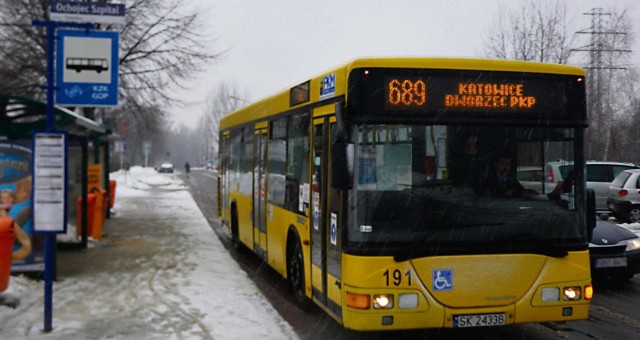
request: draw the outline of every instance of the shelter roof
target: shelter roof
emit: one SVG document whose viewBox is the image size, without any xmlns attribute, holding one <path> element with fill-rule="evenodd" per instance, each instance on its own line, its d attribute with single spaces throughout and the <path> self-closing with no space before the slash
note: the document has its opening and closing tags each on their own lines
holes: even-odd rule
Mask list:
<svg viewBox="0 0 640 340">
<path fill-rule="evenodd" d="M 0 93 L 0 136 L 15 137 L 26 136 L 30 135 L 34 131 L 42 131 L 46 129 L 46 104 L 42 102 L 32 99 L 23 97 L 8 95 Z M 110 130 L 104 125 L 96 122 L 66 108 L 54 106 L 54 129 L 65 131 L 72 135 L 84 136 L 101 135 L 109 134 Z"/>
</svg>

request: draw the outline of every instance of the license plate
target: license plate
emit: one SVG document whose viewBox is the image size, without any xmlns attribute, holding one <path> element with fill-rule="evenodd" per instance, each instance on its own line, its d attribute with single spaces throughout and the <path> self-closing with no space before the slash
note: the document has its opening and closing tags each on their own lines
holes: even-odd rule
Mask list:
<svg viewBox="0 0 640 340">
<path fill-rule="evenodd" d="M 458 328 L 469 327 L 497 326 L 501 325 L 505 325 L 505 313 L 497 313 L 495 314 L 484 314 L 462 315 L 454 315 L 454 327 Z"/>
<path fill-rule="evenodd" d="M 595 267 L 598 268 L 622 267 L 627 267 L 627 258 L 625 257 L 617 257 L 615 258 L 602 258 L 596 259 L 595 263 Z"/>
</svg>

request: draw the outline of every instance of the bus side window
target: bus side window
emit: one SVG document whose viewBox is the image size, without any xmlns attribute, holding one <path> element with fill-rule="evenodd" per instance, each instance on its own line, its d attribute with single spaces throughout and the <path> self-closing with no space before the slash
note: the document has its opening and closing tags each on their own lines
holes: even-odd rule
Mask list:
<svg viewBox="0 0 640 340">
<path fill-rule="evenodd" d="M 293 211 L 298 211 L 299 207 L 299 183 L 295 178 L 287 177 L 285 184 L 285 197 L 284 206 L 286 210 Z"/>
<path fill-rule="evenodd" d="M 309 174 L 310 147 L 309 128 L 309 117 L 308 113 L 302 113 L 291 116 L 290 119 L 287 140 L 286 178 L 285 183 L 285 200 L 284 205 L 286 210 L 306 215 L 309 204 L 309 195 L 301 195 L 301 193 L 308 193 L 310 185 Z"/>
</svg>

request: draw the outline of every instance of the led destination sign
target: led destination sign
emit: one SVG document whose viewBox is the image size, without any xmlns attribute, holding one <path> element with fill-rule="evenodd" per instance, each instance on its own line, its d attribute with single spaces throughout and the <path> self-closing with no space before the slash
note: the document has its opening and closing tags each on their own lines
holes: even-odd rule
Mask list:
<svg viewBox="0 0 640 340">
<path fill-rule="evenodd" d="M 484 83 L 476 84 L 458 83 L 458 92 L 455 94 L 447 94 L 445 97 L 445 107 L 470 107 L 493 108 L 512 108 L 525 109 L 532 108 L 535 104 L 537 100 L 535 96 L 526 96 L 524 90 L 525 84 L 508 84 Z"/>
<path fill-rule="evenodd" d="M 580 120 L 587 118 L 578 116 L 584 115 L 585 99 L 585 89 L 584 78 L 580 76 L 515 72 L 459 70 L 388 68 L 353 69 L 349 75 L 348 94 L 349 116 L 362 118 L 399 119 L 403 117 L 448 119 L 464 119 L 474 117 L 511 117 L 521 119 L 532 119 L 540 123 L 549 119 Z"/>
<path fill-rule="evenodd" d="M 536 93 L 536 84 L 500 83 L 475 83 L 465 82 L 439 81 L 433 79 L 411 78 L 393 78 L 385 80 L 386 86 L 387 108 L 404 109 L 418 109 L 422 107 L 426 107 L 427 101 L 435 101 L 434 105 L 440 105 L 445 108 L 474 108 L 497 109 L 532 109 L 538 101 L 537 95 L 529 95 L 529 87 L 535 88 L 530 93 Z M 436 91 L 444 88 L 446 91 Z"/>
<path fill-rule="evenodd" d="M 427 96 L 427 87 L 425 81 L 418 79 L 392 79 L 387 81 L 387 104 L 397 107 L 409 107 L 418 108 L 423 106 L 426 104 Z"/>
</svg>

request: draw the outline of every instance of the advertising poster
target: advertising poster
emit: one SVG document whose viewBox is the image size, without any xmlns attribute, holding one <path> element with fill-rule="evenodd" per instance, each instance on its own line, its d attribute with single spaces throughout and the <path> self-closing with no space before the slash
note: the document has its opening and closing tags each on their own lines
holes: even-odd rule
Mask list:
<svg viewBox="0 0 640 340">
<path fill-rule="evenodd" d="M 33 235 L 32 165 L 32 152 L 30 146 L 30 141 L 25 141 L 25 145 L 14 142 L 0 142 L 0 216 L 13 218 L 15 222 L 15 241 L 12 256 L 12 272 L 37 271 L 44 271 L 44 257 L 42 237 Z"/>
<path fill-rule="evenodd" d="M 359 168 L 358 166 L 359 173 L 359 177 L 358 175 L 360 185 L 369 184 L 374 184 L 377 182 L 376 167 L 376 154 L 374 149 L 367 151 L 363 151 L 359 159 Z"/>
</svg>

